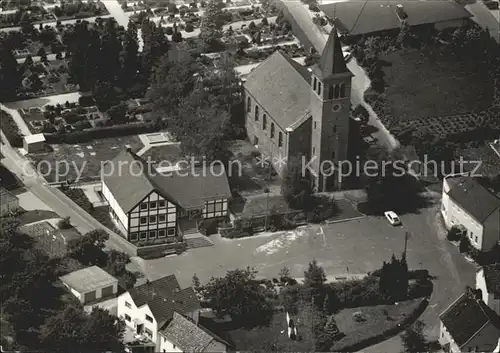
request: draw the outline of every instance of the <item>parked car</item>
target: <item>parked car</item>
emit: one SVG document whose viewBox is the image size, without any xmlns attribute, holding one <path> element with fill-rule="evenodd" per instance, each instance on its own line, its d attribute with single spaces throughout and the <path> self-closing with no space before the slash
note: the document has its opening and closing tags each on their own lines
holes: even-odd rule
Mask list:
<svg viewBox="0 0 500 353">
<path fill-rule="evenodd" d="M 398 216 L 395 212 L 391 211 L 386 211 L 384 214 L 386 218 L 389 222 L 391 225 L 396 226 L 401 224 L 401 222 Z"/>
</svg>

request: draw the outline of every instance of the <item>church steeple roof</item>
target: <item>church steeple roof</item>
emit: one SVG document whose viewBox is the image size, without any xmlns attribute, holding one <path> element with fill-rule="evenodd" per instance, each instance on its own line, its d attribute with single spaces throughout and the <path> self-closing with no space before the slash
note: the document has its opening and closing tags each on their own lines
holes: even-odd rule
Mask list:
<svg viewBox="0 0 500 353">
<path fill-rule="evenodd" d="M 349 69 L 347 68 L 346 64 L 342 50 L 341 43 L 337 33 L 336 29 L 333 29 L 329 36 L 329 37 L 320 58 L 319 62 L 316 66 L 314 71 L 319 77 L 323 79 L 339 74 L 350 73 Z"/>
</svg>

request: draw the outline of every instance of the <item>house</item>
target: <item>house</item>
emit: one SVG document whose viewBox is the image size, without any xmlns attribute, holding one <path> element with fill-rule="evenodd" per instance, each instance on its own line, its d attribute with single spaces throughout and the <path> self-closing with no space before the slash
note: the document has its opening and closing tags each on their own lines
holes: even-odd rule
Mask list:
<svg viewBox="0 0 500 353">
<path fill-rule="evenodd" d="M 481 290 L 482 299 L 486 305 L 487 305 L 500 316 L 500 262 L 495 264 L 485 266 L 476 272 L 476 289 Z"/>
<path fill-rule="evenodd" d="M 399 29 L 403 21 L 407 23 L 410 27 L 425 25 L 432 25 L 438 30 L 449 28 L 463 27 L 472 16 L 463 6 L 451 1 L 429 1 L 369 0 L 364 2 L 354 1 L 347 1 L 325 4 L 319 6 L 328 18 L 332 19 L 341 34 L 349 36 L 359 36 L 379 32 Z"/>
<path fill-rule="evenodd" d="M 304 169 L 311 173 L 313 186 L 316 191 L 325 191 L 339 186 L 336 182 L 335 166 L 347 159 L 351 99 L 351 79 L 353 75 L 346 65 L 342 51 L 339 37 L 334 29 L 329 37 L 319 62 L 310 71 L 296 62 L 284 53 L 277 51 L 253 70 L 247 77 L 244 87 L 247 135 L 250 140 L 274 165 L 277 172 L 282 176 L 285 169 L 285 165 L 291 158 L 300 160 Z"/>
<path fill-rule="evenodd" d="M 59 278 L 62 282 L 70 291 L 82 304 L 86 304 L 113 297 L 118 293 L 118 280 L 102 269 L 97 266 L 91 266 L 68 274 Z"/>
<path fill-rule="evenodd" d="M 74 228 L 66 229 L 58 229 L 48 222 L 44 221 L 30 225 L 23 226 L 19 228 L 20 231 L 34 238 L 37 242 L 37 246 L 49 256 L 53 258 L 58 257 L 63 257 L 67 255 L 68 245 L 70 241 L 80 238 L 81 234 Z"/>
<path fill-rule="evenodd" d="M 182 314 L 190 318 L 197 325 L 199 318 L 199 312 L 201 307 L 194 291 L 191 287 L 181 289 L 175 275 L 170 275 L 154 281 L 148 282 L 140 286 L 131 289 L 118 297 L 117 313 L 119 317 L 123 318 L 129 330 L 133 330 L 136 337 L 146 337 L 156 345 L 156 351 L 159 351 L 161 341 L 158 332 L 166 327 L 174 317 L 174 313 Z"/>
<path fill-rule="evenodd" d="M 199 222 L 205 219 L 224 219 L 228 213 L 228 200 L 231 194 L 225 169 L 222 165 L 198 166 L 185 160 L 172 165 L 169 161 L 161 161 L 154 163 L 150 160 L 145 160 L 128 148 L 117 155 L 113 160 L 106 163 L 103 168 L 101 176 L 102 193 L 109 205 L 112 218 L 126 240 L 139 247 L 154 246 L 183 242 L 183 234 L 196 229 Z"/>
<path fill-rule="evenodd" d="M 480 299 L 471 291 L 467 291 L 448 307 L 440 316 L 440 331 L 439 342 L 443 347 L 445 352 L 492 352 L 496 346 L 500 335 L 500 330 L 498 326 L 498 318 L 494 312 Z"/>
<path fill-rule="evenodd" d="M 470 240 L 471 245 L 478 250 L 485 251 L 491 250 L 500 240 L 500 199 L 483 186 L 474 178 L 466 176 L 449 176 L 444 178 L 443 183 L 441 213 L 447 228 L 460 225 L 464 227 Z"/>
<path fill-rule="evenodd" d="M 13 212 L 18 209 L 19 209 L 19 199 L 13 194 L 4 188 L 0 186 L 0 216 L 4 216 L 9 214 Z"/>
<path fill-rule="evenodd" d="M 42 152 L 45 150 L 46 142 L 43 132 L 42 133 L 36 134 L 24 136 L 23 141 L 23 148 L 27 153 L 31 153 Z"/>
<path fill-rule="evenodd" d="M 228 343 L 218 337 L 192 320 L 174 311 L 173 318 L 167 326 L 159 331 L 159 352 L 221 352 L 226 352 L 228 348 Z"/>
</svg>

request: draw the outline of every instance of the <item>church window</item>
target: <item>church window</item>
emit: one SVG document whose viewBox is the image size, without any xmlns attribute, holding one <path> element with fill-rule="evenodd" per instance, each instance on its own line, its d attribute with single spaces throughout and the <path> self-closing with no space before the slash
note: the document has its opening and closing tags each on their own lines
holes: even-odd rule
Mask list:
<svg viewBox="0 0 500 353">
<path fill-rule="evenodd" d="M 317 123 L 318 122 L 314 121 L 314 129 L 318 128 L 317 127 Z"/>
<path fill-rule="evenodd" d="M 271 127 L 270 136 L 272 138 L 274 138 L 275 132 L 275 127 L 274 123 L 271 123 Z"/>
<path fill-rule="evenodd" d="M 341 84 L 340 87 L 340 97 L 342 98 L 346 97 L 346 89 L 345 84 Z"/>
<path fill-rule="evenodd" d="M 256 104 L 255 109 L 255 121 L 258 121 L 259 119 L 259 108 Z"/>
<path fill-rule="evenodd" d="M 337 132 L 337 128 L 336 125 L 334 125 L 333 130 L 334 134 L 335 133 Z"/>
<path fill-rule="evenodd" d="M 335 151 L 332 151 L 331 158 L 333 161 L 335 158 Z"/>
<path fill-rule="evenodd" d="M 334 99 L 335 99 L 339 98 L 340 92 L 339 86 L 337 85 L 335 85 L 334 90 Z"/>
<path fill-rule="evenodd" d="M 313 145 L 312 152 L 313 156 L 315 153 L 315 148 Z"/>
<path fill-rule="evenodd" d="M 315 76 L 313 79 L 313 88 L 315 92 L 316 90 L 317 84 L 317 80 Z"/>
<path fill-rule="evenodd" d="M 251 111 L 251 99 L 249 96 L 247 99 L 247 113 L 250 113 Z"/>
<path fill-rule="evenodd" d="M 328 95 L 328 99 L 333 99 L 334 93 L 334 89 L 333 85 L 330 85 L 329 88 Z"/>
<path fill-rule="evenodd" d="M 321 89 L 322 87 L 321 82 L 318 82 L 318 95 L 321 95 Z"/>
<path fill-rule="evenodd" d="M 267 115 L 265 114 L 263 114 L 263 123 L 262 127 L 264 131 L 265 130 L 267 129 Z"/>
<path fill-rule="evenodd" d="M 283 135 L 281 131 L 280 131 L 278 135 L 278 146 L 281 147 L 283 146 Z"/>
</svg>

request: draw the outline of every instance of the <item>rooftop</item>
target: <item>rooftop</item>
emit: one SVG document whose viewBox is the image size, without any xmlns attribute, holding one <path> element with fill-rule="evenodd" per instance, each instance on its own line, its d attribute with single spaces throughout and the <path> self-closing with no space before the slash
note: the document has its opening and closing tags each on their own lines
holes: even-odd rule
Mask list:
<svg viewBox="0 0 500 353">
<path fill-rule="evenodd" d="M 183 314 L 195 311 L 201 308 L 193 289 L 189 287 L 181 290 L 175 275 L 170 275 L 154 281 L 148 282 L 140 286 L 133 288 L 128 291 L 136 306 L 140 307 L 147 304 L 151 310 L 160 327 L 173 318 L 174 312 Z"/>
<path fill-rule="evenodd" d="M 259 65 L 246 77 L 245 88 L 252 97 L 264 108 L 266 113 L 274 119 L 282 129 L 285 129 L 300 119 L 309 112 L 310 92 L 310 72 L 287 55 L 277 50 L 269 57 Z"/>
<path fill-rule="evenodd" d="M 38 133 L 40 134 L 35 134 L 24 136 L 24 139 L 28 144 L 41 142 L 45 142 L 45 138 L 43 133 Z"/>
<path fill-rule="evenodd" d="M 343 1 L 319 6 L 322 11 L 330 18 L 336 18 L 336 26 L 342 34 L 357 35 L 399 28 L 401 23 L 397 12 L 404 12 L 407 16 L 407 23 L 412 26 L 469 18 L 472 16 L 464 7 L 451 1 L 416 1 L 406 0 L 402 1 L 394 0 L 369 0 L 365 1 Z M 402 11 L 398 10 L 398 5 L 402 5 Z"/>
<path fill-rule="evenodd" d="M 114 284 L 119 281 L 108 273 L 97 266 L 92 266 L 71 273 L 67 275 L 60 277 L 61 281 L 71 288 L 81 293 L 91 291 L 100 288 L 109 286 Z"/>
<path fill-rule="evenodd" d="M 0 187 L 0 201 L 2 204 L 6 204 L 10 202 L 18 200 L 17 199 L 17 197 L 6 189 L 2 187 Z"/>
<path fill-rule="evenodd" d="M 172 321 L 159 333 L 162 335 L 184 352 L 202 352 L 215 340 L 219 340 L 207 330 L 197 325 L 191 320 L 176 312 L 175 311 Z"/>
<path fill-rule="evenodd" d="M 226 173 L 223 166 L 206 166 L 207 170 L 201 170 L 189 167 L 175 172 L 160 172 L 151 160 L 147 161 L 135 154 L 129 148 L 119 153 L 113 160 L 106 163 L 103 168 L 103 180 L 124 212 L 128 212 L 132 209 L 148 194 L 154 190 L 170 201 L 185 209 L 201 208 L 206 200 L 230 198 L 231 194 Z"/>
<path fill-rule="evenodd" d="M 445 178 L 451 188 L 448 192 L 449 197 L 459 204 L 462 208 L 479 222 L 484 222 L 494 211 L 500 207 L 500 199 L 479 183 L 475 178 L 464 176 L 457 177 L 451 177 Z"/>
<path fill-rule="evenodd" d="M 497 264 L 493 264 L 485 266 L 483 268 L 485 278 L 487 289 L 489 293 L 494 293 L 495 297 L 499 296 L 500 298 L 500 263 L 495 263 Z"/>
<path fill-rule="evenodd" d="M 464 293 L 446 310 L 440 315 L 440 319 L 459 347 L 461 347 L 480 331 L 486 324 L 492 321 L 491 313 L 489 309 L 482 301 L 475 298 L 473 294 L 469 293 Z"/>
</svg>

